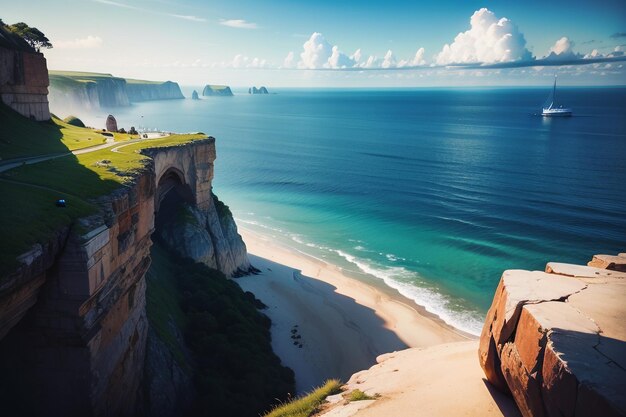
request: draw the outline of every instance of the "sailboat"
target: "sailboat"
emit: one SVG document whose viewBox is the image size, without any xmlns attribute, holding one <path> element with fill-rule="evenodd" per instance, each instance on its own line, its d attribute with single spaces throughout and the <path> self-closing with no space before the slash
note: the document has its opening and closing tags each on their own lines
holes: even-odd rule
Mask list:
<svg viewBox="0 0 626 417">
<path fill-rule="evenodd" d="M 564 108 L 561 106 L 556 107 L 556 87 L 557 77 L 555 73 L 554 85 L 553 89 L 543 106 L 542 112 L 542 116 L 554 117 L 555 116 L 571 116 L 573 111 L 569 108 Z"/>
</svg>

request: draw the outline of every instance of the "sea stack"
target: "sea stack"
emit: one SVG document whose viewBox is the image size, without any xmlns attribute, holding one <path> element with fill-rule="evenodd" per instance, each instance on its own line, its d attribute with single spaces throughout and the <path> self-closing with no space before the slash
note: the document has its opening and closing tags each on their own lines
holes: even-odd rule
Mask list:
<svg viewBox="0 0 626 417">
<path fill-rule="evenodd" d="M 195 89 L 192 93 L 192 100 L 199 100 L 199 96 L 197 91 Z"/>
<path fill-rule="evenodd" d="M 204 88 L 202 95 L 205 96 L 233 96 L 233 94 L 229 86 L 221 85 L 206 85 Z"/>
<path fill-rule="evenodd" d="M 107 119 L 106 120 L 106 127 L 107 131 L 114 132 L 116 132 L 118 129 L 116 120 L 113 115 L 108 115 Z"/>
<path fill-rule="evenodd" d="M 248 94 L 269 94 L 269 93 L 265 86 L 261 86 L 261 87 L 257 89 L 257 88 L 253 86 L 254 87 L 249 88 L 248 92 L 250 93 Z"/>
</svg>

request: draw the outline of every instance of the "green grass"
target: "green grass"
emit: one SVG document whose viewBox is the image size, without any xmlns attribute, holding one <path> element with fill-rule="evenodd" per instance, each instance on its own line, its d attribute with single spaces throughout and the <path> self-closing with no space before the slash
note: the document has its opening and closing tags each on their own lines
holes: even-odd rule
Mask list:
<svg viewBox="0 0 626 417">
<path fill-rule="evenodd" d="M 181 145 L 194 140 L 207 138 L 202 134 L 172 135 L 173 136 L 131 144 L 123 145 L 119 152 L 112 152 L 110 148 L 77 156 L 71 155 L 31 165 L 25 165 L 0 174 L 2 216 L 0 216 L 0 280 L 17 265 L 15 257 L 26 251 L 36 243 L 45 243 L 60 227 L 70 225 L 79 218 L 97 211 L 91 200 L 111 192 L 127 183 L 133 175 L 142 169 L 148 157 L 137 152 L 143 148 Z M 0 156 L 5 159 L 55 153 L 65 153 L 69 151 L 103 143 L 104 137 L 91 129 L 75 127 L 55 118 L 50 122 L 36 122 L 23 117 L 6 106 L 0 104 Z M 64 209 L 55 208 L 54 203 L 59 197 L 68 200 L 68 207 Z M 116 134 L 115 140 L 128 140 L 130 135 Z M 25 185 L 16 185 L 6 181 L 14 181 Z M 3 140 L 8 134 L 13 140 Z"/>
<path fill-rule="evenodd" d="M 74 126 L 54 117 L 49 122 L 35 122 L 19 114 L 0 102 L 0 157 L 0 161 L 8 159 L 56 153 L 62 153 L 104 143 L 105 138 L 96 130 Z"/>
<path fill-rule="evenodd" d="M 18 264 L 16 257 L 23 253 L 36 242 L 46 242 L 56 232 L 63 227 L 70 226 L 74 220 L 96 212 L 95 206 L 83 200 L 68 194 L 8 182 L 0 180 L 0 211 L 2 215 L 0 219 L 0 279 L 13 270 Z M 55 206 L 55 200 L 65 198 L 69 203 L 66 208 L 59 208 Z"/>
<path fill-rule="evenodd" d="M 177 335 L 172 328 L 172 324 L 182 331 L 187 326 L 187 319 L 180 306 L 181 298 L 175 280 L 171 278 L 175 275 L 177 266 L 173 262 L 166 250 L 158 244 L 154 244 L 151 249 L 151 256 L 152 262 L 147 275 L 146 308 L 150 324 L 159 338 L 168 348 L 179 365 L 184 368 L 189 368 L 183 350 Z"/>
<path fill-rule="evenodd" d="M 213 90 L 223 90 L 227 88 L 229 88 L 229 86 L 225 85 L 206 85 L 205 88 L 207 87 Z"/>
<path fill-rule="evenodd" d="M 373 400 L 377 398 L 378 398 L 378 394 L 374 396 L 371 396 L 358 389 L 356 389 L 351 392 L 350 393 L 347 400 L 351 402 L 354 401 Z"/>
<path fill-rule="evenodd" d="M 269 413 L 264 416 L 266 417 L 308 417 L 312 415 L 329 395 L 333 395 L 341 392 L 341 382 L 335 379 L 325 381 L 327 382 L 322 386 L 317 388 L 307 395 L 284 404 L 277 407 Z"/>
<path fill-rule="evenodd" d="M 49 75 L 57 76 L 74 77 L 81 77 L 85 78 L 94 77 L 104 77 L 113 78 L 112 74 L 106 73 L 84 72 L 72 71 L 49 70 Z"/>
<path fill-rule="evenodd" d="M 141 171 L 148 157 L 137 152 L 142 149 L 185 144 L 194 140 L 205 138 L 205 135 L 189 134 L 183 135 L 174 135 L 167 137 L 123 146 L 118 152 L 114 152 L 109 148 L 94 152 L 76 156 L 70 156 L 42 162 L 37 164 L 23 166 L 7 172 L 0 176 L 27 183 L 34 184 L 77 195 L 83 198 L 94 198 L 109 193 L 132 179 L 133 175 Z"/>
<path fill-rule="evenodd" d="M 129 79 L 127 78 L 126 80 L 127 84 L 146 84 L 150 85 L 155 84 L 162 84 L 166 82 L 162 81 L 151 81 L 145 80 Z"/>
</svg>

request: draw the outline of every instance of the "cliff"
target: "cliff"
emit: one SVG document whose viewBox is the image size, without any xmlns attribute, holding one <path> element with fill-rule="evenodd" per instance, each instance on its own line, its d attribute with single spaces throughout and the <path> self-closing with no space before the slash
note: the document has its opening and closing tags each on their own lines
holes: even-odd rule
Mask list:
<svg viewBox="0 0 626 417">
<path fill-rule="evenodd" d="M 158 82 L 144 81 L 140 80 L 126 79 L 127 87 L 126 86 L 129 101 L 134 102 L 171 99 L 183 99 L 184 97 L 178 84 L 172 81 Z"/>
<path fill-rule="evenodd" d="M 53 108 L 68 108 L 97 109 L 104 107 L 121 107 L 128 106 L 133 102 L 167 99 L 180 99 L 184 98 L 178 84 L 170 81 L 160 82 L 119 78 L 109 74 L 63 71 L 50 71 L 50 103 Z"/>
<path fill-rule="evenodd" d="M 22 115 L 38 121 L 50 120 L 50 114 L 47 95 L 49 82 L 45 59 L 43 54 L 36 52 L 20 38 L 11 34 L 0 23 L 0 99 L 7 105 Z"/>
<path fill-rule="evenodd" d="M 626 332 L 622 320 L 626 313 L 626 273 L 622 272 L 626 267 L 626 253 L 615 256 L 597 255 L 588 263 L 602 268 L 548 262 L 545 272 L 512 270 L 504 272 L 497 289 L 481 335 L 479 354 L 480 363 L 489 381 L 504 392 L 510 392 L 524 416 L 626 416 Z"/>
<path fill-rule="evenodd" d="M 243 244 L 231 219 L 220 219 L 211 191 L 216 146 L 213 137 L 181 145 L 143 151 L 149 157 L 125 186 L 97 199 L 98 214 L 74 222 L 69 228 L 60 229 L 45 243 L 37 244 L 20 258 L 20 267 L 0 282 L 0 395 L 9 410 L 42 415 L 51 409 L 65 415 L 133 415 L 141 401 L 135 394 L 141 392 L 148 327 L 145 304 L 146 272 L 150 265 L 150 246 L 160 203 L 170 195 L 182 196 L 207 217 L 207 231 L 211 233 L 217 267 L 229 274 L 249 269 Z"/>
<path fill-rule="evenodd" d="M 198 92 L 195 90 L 193 90 L 191 98 L 194 100 L 199 100 Z"/>
<path fill-rule="evenodd" d="M 102 107 L 108 107 L 129 106 L 130 104 L 126 88 L 126 82 L 123 78 L 114 77 L 110 74 L 84 73 L 65 71 L 49 71 L 50 83 L 50 92 L 49 96 L 50 104 L 52 108 L 64 107 L 93 110 L 99 109 Z"/>
<path fill-rule="evenodd" d="M 233 94 L 229 86 L 219 85 L 206 85 L 203 90 L 202 95 L 205 96 L 233 96 Z"/>
</svg>

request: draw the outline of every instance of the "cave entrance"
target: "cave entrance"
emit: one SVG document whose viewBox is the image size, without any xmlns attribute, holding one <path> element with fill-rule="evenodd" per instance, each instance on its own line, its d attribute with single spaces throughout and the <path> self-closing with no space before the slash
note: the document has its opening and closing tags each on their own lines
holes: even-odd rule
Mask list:
<svg viewBox="0 0 626 417">
<path fill-rule="evenodd" d="M 178 209 L 182 203 L 187 203 L 191 205 L 195 205 L 195 198 L 190 186 L 184 182 L 184 174 L 179 170 L 175 168 L 168 168 L 158 181 L 156 196 L 155 207 L 155 227 L 158 231 L 164 223 L 174 218 Z"/>
</svg>

